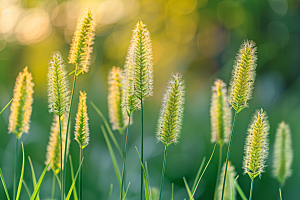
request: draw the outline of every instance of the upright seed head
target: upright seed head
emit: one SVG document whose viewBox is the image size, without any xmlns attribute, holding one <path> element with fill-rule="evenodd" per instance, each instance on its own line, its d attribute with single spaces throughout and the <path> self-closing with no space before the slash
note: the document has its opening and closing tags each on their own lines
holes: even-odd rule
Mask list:
<svg viewBox="0 0 300 200">
<path fill-rule="evenodd" d="M 146 27 L 146 25 L 141 22 L 138 22 L 133 32 L 124 67 L 126 75 L 125 77 L 124 86 L 123 105 L 130 114 L 136 109 L 141 109 L 140 100 L 148 96 L 153 96 L 153 73 L 152 50 L 152 45 L 149 31 Z"/>
<path fill-rule="evenodd" d="M 254 115 L 252 121 L 249 125 L 248 132 L 245 145 L 245 153 L 243 166 L 244 170 L 244 174 L 248 173 L 249 177 L 252 179 L 259 175 L 260 178 L 261 174 L 262 173 L 263 173 L 266 166 L 265 163 L 267 159 L 268 155 L 268 140 L 269 128 L 269 124 L 266 113 L 261 109 L 262 110 L 257 110 Z"/>
<path fill-rule="evenodd" d="M 124 75 L 123 70 L 118 67 L 113 67 L 109 73 L 108 80 L 109 89 L 108 94 L 108 101 L 109 115 L 110 121 L 112 124 L 112 128 L 113 130 L 122 129 L 124 125 L 128 125 L 128 123 L 129 119 L 124 107 L 122 107 L 121 102 L 121 98 L 123 93 L 122 89 L 122 85 L 124 80 Z"/>
<path fill-rule="evenodd" d="M 18 139 L 21 137 L 24 132 L 28 134 L 29 128 L 30 118 L 32 111 L 32 106 L 33 100 L 32 96 L 34 91 L 33 90 L 32 76 L 30 72 L 28 72 L 28 67 L 25 67 L 23 71 L 24 72 L 20 72 L 16 80 L 14 88 L 13 100 L 10 108 L 11 112 L 9 118 L 9 124 L 8 129 L 10 134 L 11 132 L 15 133 Z"/>
<path fill-rule="evenodd" d="M 230 161 L 229 160 L 228 164 L 226 180 L 223 199 L 226 200 L 235 200 L 236 198 L 236 197 L 235 178 L 236 174 L 234 166 L 232 165 Z M 221 199 L 222 195 L 222 191 L 223 183 L 224 182 L 220 181 L 218 188 L 217 198 L 218 200 Z M 225 180 L 224 179 L 224 177 L 226 164 L 225 162 L 222 168 L 222 172 L 220 176 L 220 180 Z"/>
<path fill-rule="evenodd" d="M 85 92 L 81 92 L 80 90 L 80 95 L 79 100 L 78 109 L 76 117 L 75 134 L 75 139 L 78 143 L 82 149 L 86 147 L 88 145 L 89 141 L 89 128 L 87 110 L 86 99 L 87 97 Z"/>
<path fill-rule="evenodd" d="M 234 66 L 233 65 L 232 76 L 230 81 L 229 94 L 229 99 L 230 103 L 237 113 L 244 109 L 247 105 L 247 101 L 251 98 L 255 77 L 256 59 L 257 61 L 255 43 L 252 41 L 245 40 L 241 46 L 237 54 Z"/>
<path fill-rule="evenodd" d="M 164 145 L 168 146 L 173 143 L 177 143 L 179 138 L 182 123 L 184 107 L 184 103 L 185 87 L 184 83 L 180 74 L 176 73 L 175 75 L 172 75 L 171 79 L 168 84 L 165 94 L 164 93 L 160 111 L 160 115 L 158 121 L 157 136 L 157 140 L 162 142 Z"/>
<path fill-rule="evenodd" d="M 230 135 L 231 129 L 231 113 L 228 102 L 226 85 L 222 80 L 218 79 L 217 79 L 212 87 L 212 95 L 210 111 L 211 120 L 212 136 L 211 141 L 212 143 L 217 142 L 222 146 L 223 142 L 228 142 L 228 139 Z"/>
<path fill-rule="evenodd" d="M 49 112 L 52 112 L 57 115 L 62 116 L 64 112 L 65 114 L 67 111 L 69 106 L 70 98 L 69 84 L 67 78 L 67 71 L 66 71 L 62 56 L 61 56 L 60 52 L 57 51 L 52 54 L 49 62 L 47 79 L 48 77 L 48 102 Z"/>
<path fill-rule="evenodd" d="M 293 158 L 293 154 L 291 138 L 290 128 L 288 124 L 287 125 L 284 121 L 279 124 L 276 134 L 274 149 L 273 171 L 273 176 L 282 184 L 284 184 L 285 180 L 292 175 L 291 165 L 292 163 Z"/>
<path fill-rule="evenodd" d="M 89 69 L 90 57 L 91 52 L 92 54 L 92 44 L 94 43 L 95 29 L 95 24 L 93 16 L 93 14 L 89 8 L 79 19 L 77 23 L 77 26 L 73 37 L 69 55 L 69 63 L 77 65 L 77 75 L 81 73 L 87 73 Z"/>
<path fill-rule="evenodd" d="M 59 116 L 55 115 L 54 116 L 50 134 L 49 141 L 47 148 L 46 159 L 45 164 L 47 165 L 50 161 L 51 159 L 51 163 L 49 166 L 47 170 L 49 171 L 52 167 L 52 170 L 57 174 L 59 173 L 61 164 L 60 161 L 61 161 L 61 157 L 60 136 L 60 131 Z M 63 147 L 62 152 L 66 151 L 65 150 L 64 145 L 66 140 L 67 120 L 68 118 L 66 114 L 63 114 L 61 117 L 62 138 Z M 68 154 L 70 142 L 70 134 L 68 135 L 67 148 L 67 154 Z M 64 164 L 64 155 L 63 153 L 62 160 Z M 64 168 L 63 164 L 62 163 L 62 168 Z"/>
</svg>

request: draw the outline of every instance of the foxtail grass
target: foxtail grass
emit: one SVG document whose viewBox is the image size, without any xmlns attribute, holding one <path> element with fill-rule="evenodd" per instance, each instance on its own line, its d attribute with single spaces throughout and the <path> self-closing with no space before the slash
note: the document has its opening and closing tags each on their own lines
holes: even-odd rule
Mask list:
<svg viewBox="0 0 300 200">
<path fill-rule="evenodd" d="M 235 112 L 230 138 L 227 153 L 226 164 L 222 190 L 222 196 L 221 200 L 223 200 L 223 198 L 226 181 L 228 162 L 230 155 L 231 144 L 236 120 L 237 114 L 245 108 L 248 107 L 248 101 L 251 97 L 254 86 L 255 77 L 256 61 L 257 60 L 255 43 L 252 41 L 245 40 L 242 44 L 238 52 L 237 53 L 235 62 L 233 67 L 231 81 L 230 79 L 229 90 L 228 88 L 229 93 L 228 98 L 231 105 Z"/>
<path fill-rule="evenodd" d="M 251 184 L 250 195 L 249 200 L 253 199 L 252 198 L 254 180 L 258 175 L 260 178 L 265 169 L 266 165 L 265 165 L 268 155 L 269 143 L 268 145 L 269 124 L 266 113 L 261 109 L 256 111 L 251 122 L 250 122 L 246 139 L 245 146 L 245 154 L 243 164 L 244 174 L 248 174 L 251 180 Z"/>
</svg>

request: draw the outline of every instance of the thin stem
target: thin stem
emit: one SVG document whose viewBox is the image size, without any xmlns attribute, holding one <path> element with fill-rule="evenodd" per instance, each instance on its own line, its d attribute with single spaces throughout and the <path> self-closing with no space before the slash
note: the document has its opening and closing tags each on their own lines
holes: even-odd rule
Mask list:
<svg viewBox="0 0 300 200">
<path fill-rule="evenodd" d="M 233 123 L 232 130 L 230 138 L 230 140 L 228 148 L 226 162 L 224 176 L 222 191 L 222 193 L 221 200 L 223 200 L 224 194 L 225 182 L 227 173 L 228 161 L 229 159 L 231 146 L 233 134 L 234 132 L 235 125 L 237 113 L 235 110 L 234 120 Z"/>
<path fill-rule="evenodd" d="M 251 183 L 250 193 L 249 200 L 252 200 L 253 186 L 254 182 L 254 178 L 252 178 Z"/>
<path fill-rule="evenodd" d="M 123 161 L 122 176 L 122 180 L 120 194 L 120 200 L 123 200 L 123 189 L 126 176 L 126 154 L 127 144 L 129 131 L 130 121 L 130 114 L 129 116 L 129 120 L 127 128 L 126 138 L 125 139 L 124 152 Z"/>
<path fill-rule="evenodd" d="M 220 179 L 221 170 L 222 164 L 222 155 L 223 143 L 221 144 L 219 144 L 220 151 L 219 152 L 219 162 L 218 171 L 216 184 L 215 189 L 214 200 L 216 200 L 217 196 L 218 187 Z"/>
<path fill-rule="evenodd" d="M 141 159 L 144 166 L 143 151 L 143 143 L 144 145 L 143 140 L 143 100 L 141 95 Z M 141 165 L 141 200 L 143 200 L 143 169 Z"/>
<path fill-rule="evenodd" d="M 55 193 L 55 173 L 53 170 L 53 177 L 52 190 L 52 194 L 51 199 L 54 199 Z"/>
<path fill-rule="evenodd" d="M 16 137 L 15 150 L 15 157 L 14 172 L 14 179 L 13 194 L 13 198 L 14 200 L 16 199 L 17 187 L 17 174 L 18 158 L 18 145 L 19 141 L 18 137 Z"/>
<path fill-rule="evenodd" d="M 282 183 L 280 183 L 279 186 L 279 199 L 282 200 L 282 190 L 281 192 L 282 188 Z"/>
<path fill-rule="evenodd" d="M 83 171 L 82 169 L 83 167 L 82 163 L 81 166 L 79 176 L 79 200 L 82 200 L 82 183 L 83 175 L 82 177 Z M 83 150 L 81 144 L 80 147 L 80 160 L 79 160 L 81 163 L 83 156 Z"/>
<path fill-rule="evenodd" d="M 167 153 L 167 146 L 165 146 L 164 155 L 163 167 L 162 172 L 161 184 L 160 189 L 160 193 L 159 200 L 161 200 L 163 185 L 165 170 L 166 163 Z"/>
<path fill-rule="evenodd" d="M 63 169 L 62 165 L 63 167 L 62 162 L 63 164 L 62 155 L 63 155 L 62 148 L 63 150 L 62 145 L 62 134 L 61 121 L 61 117 L 59 114 L 59 119 L 60 135 L 60 156 L 61 154 L 60 159 L 60 173 L 61 171 L 60 175 L 60 179 L 62 183 L 64 179 L 63 174 Z M 64 198 L 64 191 L 62 187 L 61 194 L 61 200 L 65 199 Z"/>
<path fill-rule="evenodd" d="M 66 158 L 67 150 L 67 143 L 68 139 L 69 127 L 71 115 L 72 106 L 73 102 L 74 95 L 76 82 L 77 78 L 76 74 L 77 72 L 77 67 L 78 67 L 76 63 L 76 67 L 75 69 L 73 85 L 71 97 L 70 104 L 70 106 L 68 114 L 68 119 L 67 123 L 66 136 L 64 152 L 64 158 Z M 63 172 L 64 182 L 62 184 L 62 189 L 64 193 L 65 187 L 66 171 L 66 167 L 64 167 Z M 66 166 L 66 159 L 64 159 L 64 166 Z"/>
</svg>

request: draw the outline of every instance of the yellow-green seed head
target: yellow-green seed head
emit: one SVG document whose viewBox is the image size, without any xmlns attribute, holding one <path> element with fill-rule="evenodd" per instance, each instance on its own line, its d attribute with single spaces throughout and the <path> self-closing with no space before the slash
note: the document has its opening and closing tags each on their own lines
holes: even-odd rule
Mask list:
<svg viewBox="0 0 300 200">
<path fill-rule="evenodd" d="M 175 75 L 172 75 L 171 79 L 168 84 L 165 94 L 164 93 L 160 111 L 160 115 L 158 121 L 157 135 L 157 140 L 162 142 L 164 145 L 168 146 L 173 143 L 177 143 L 179 138 L 182 124 L 184 105 L 185 86 L 180 74 L 176 73 Z"/>
<path fill-rule="evenodd" d="M 248 106 L 247 102 L 251 97 L 255 78 L 256 60 L 257 60 L 255 43 L 252 41 L 245 40 L 241 46 L 237 54 L 234 66 L 233 65 L 232 76 L 230 81 L 229 94 L 229 101 L 232 106 L 236 111 L 237 113 L 244 109 L 244 108 Z"/>
<path fill-rule="evenodd" d="M 16 80 L 14 88 L 13 100 L 10 108 L 11 112 L 9 118 L 9 122 L 8 129 L 9 133 L 15 133 L 18 139 L 21 137 L 24 132 L 28 133 L 29 130 L 30 118 L 32 112 L 33 94 L 33 87 L 34 85 L 32 81 L 32 76 L 30 72 L 28 72 L 28 67 L 25 67 L 23 71 L 24 72 L 20 72 Z"/>
<path fill-rule="evenodd" d="M 64 112 L 65 113 L 67 112 L 69 105 L 70 99 L 69 95 L 70 93 L 69 89 L 69 85 L 67 77 L 67 71 L 66 71 L 62 56 L 61 56 L 60 52 L 57 51 L 52 54 L 49 62 L 47 79 L 48 77 L 48 102 L 49 112 L 52 112 L 57 115 L 62 116 Z"/>
<path fill-rule="evenodd" d="M 76 65 L 77 65 L 77 75 L 81 73 L 87 73 L 89 69 L 90 59 L 90 55 L 92 52 L 92 44 L 94 43 L 95 29 L 95 24 L 93 16 L 93 14 L 89 8 L 88 11 L 83 14 L 78 20 L 76 29 L 73 37 L 69 55 L 69 63 Z"/>
<path fill-rule="evenodd" d="M 109 87 L 108 92 L 108 102 L 109 116 L 112 127 L 113 130 L 122 129 L 123 127 L 128 125 L 128 124 L 129 119 L 124 107 L 123 109 L 121 103 L 122 92 L 123 93 L 122 89 L 122 85 L 124 81 L 124 74 L 123 70 L 118 67 L 114 66 L 110 71 L 108 77 L 108 83 Z"/>
<path fill-rule="evenodd" d="M 293 158 L 293 154 L 291 138 L 290 128 L 288 124 L 287 125 L 284 121 L 279 124 L 276 134 L 274 149 L 273 170 L 273 176 L 282 184 L 284 184 L 285 180 L 292 175 L 292 171 L 291 166 Z"/>
<path fill-rule="evenodd" d="M 228 164 L 226 180 L 225 186 L 223 199 L 226 200 L 235 200 L 236 198 L 235 178 L 236 175 L 235 168 L 231 163 L 229 160 Z M 220 176 L 220 180 L 221 180 L 219 183 L 217 196 L 217 200 L 221 200 L 222 194 L 222 190 L 224 177 L 226 164 L 225 162 L 222 168 L 222 172 Z"/>
<path fill-rule="evenodd" d="M 210 111 L 211 121 L 212 136 L 211 141 L 212 143 L 217 142 L 222 146 L 223 142 L 228 142 L 228 139 L 230 135 L 231 129 L 231 119 L 232 117 L 228 102 L 226 85 L 222 80 L 218 79 L 217 79 L 212 87 L 212 95 Z"/>
<path fill-rule="evenodd" d="M 262 109 L 256 111 L 253 117 L 252 121 L 249 125 L 248 131 L 245 144 L 245 153 L 243 165 L 244 170 L 244 174 L 248 174 L 251 179 L 255 178 L 256 176 L 260 177 L 264 170 L 266 166 L 265 164 L 268 156 L 268 151 L 269 147 L 268 140 L 269 128 L 269 124 L 266 113 Z"/>
<path fill-rule="evenodd" d="M 47 165 L 50 161 L 51 159 L 51 163 L 49 166 L 47 170 L 49 171 L 52 167 L 52 170 L 57 174 L 59 173 L 61 164 L 60 165 L 61 158 L 60 137 L 60 132 L 59 117 L 56 115 L 54 115 L 53 122 L 51 128 L 48 146 L 47 147 L 46 159 L 45 164 Z M 61 117 L 62 138 L 62 142 L 63 146 L 62 151 L 63 153 L 65 150 L 64 145 L 66 140 L 67 120 L 68 118 L 66 114 L 63 114 Z M 68 134 L 67 149 L 67 154 L 68 154 L 70 142 L 70 134 Z M 62 159 L 62 160 L 64 164 L 64 153 Z M 63 164 L 62 168 L 64 168 Z"/>
<path fill-rule="evenodd" d="M 146 27 L 146 25 L 141 22 L 138 22 L 133 32 L 125 63 L 125 79 L 124 83 L 123 106 L 126 108 L 127 112 L 131 113 L 135 110 L 141 108 L 140 101 L 142 99 L 144 100 L 145 97 L 153 95 L 153 73 L 152 50 L 152 45 L 149 31 Z"/>
<path fill-rule="evenodd" d="M 89 126 L 88 121 L 89 119 L 87 114 L 87 110 L 86 99 L 87 97 L 85 92 L 81 92 L 80 90 L 80 95 L 79 100 L 78 109 L 76 117 L 75 134 L 75 140 L 77 141 L 81 148 L 85 148 L 88 145 L 89 141 Z"/>
</svg>

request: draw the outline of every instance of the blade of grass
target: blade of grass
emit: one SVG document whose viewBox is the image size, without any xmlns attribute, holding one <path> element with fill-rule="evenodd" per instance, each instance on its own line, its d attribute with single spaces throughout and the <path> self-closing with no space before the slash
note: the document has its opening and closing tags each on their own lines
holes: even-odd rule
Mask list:
<svg viewBox="0 0 300 200">
<path fill-rule="evenodd" d="M 16 200 L 18 200 L 20 196 L 22 185 L 23 178 L 24 172 L 24 163 L 25 165 L 24 150 L 23 143 L 21 143 L 22 147 L 22 152 L 23 158 L 22 165 L 21 174 L 18 187 L 17 191 Z"/>
<path fill-rule="evenodd" d="M 128 186 L 124 195 L 124 196 L 122 200 L 125 200 L 127 195 L 128 190 L 130 185 L 130 181 L 128 185 Z"/>
<path fill-rule="evenodd" d="M 144 185 L 145 189 L 145 192 L 146 200 L 149 200 L 150 198 L 148 184 L 146 173 L 144 168 L 143 161 L 142 161 L 139 153 L 137 147 L 135 147 L 139 157 L 141 164 L 141 168 L 142 166 L 144 180 L 145 186 Z"/>
<path fill-rule="evenodd" d="M 57 181 L 59 185 L 60 190 L 61 188 L 61 183 L 57 174 L 52 170 Z"/>
<path fill-rule="evenodd" d="M 243 200 L 247 200 L 247 198 L 242 190 L 239 185 L 237 181 L 238 176 L 235 180 L 235 186 L 240 196 Z"/>
<path fill-rule="evenodd" d="M 109 195 L 108 196 L 108 200 L 110 199 L 112 192 L 113 188 L 113 184 L 111 184 L 110 187 Z"/>
<path fill-rule="evenodd" d="M 71 172 L 72 181 L 74 181 L 74 175 L 73 166 L 72 162 L 71 155 L 69 155 L 70 166 Z M 76 184 L 73 189 L 73 192 L 74 200 L 78 200 L 78 198 L 76 188 Z"/>
<path fill-rule="evenodd" d="M 80 164 L 74 179 L 70 188 L 67 196 L 65 200 L 69 200 L 74 187 L 78 176 L 80 170 L 84 159 L 83 157 L 82 160 Z"/>
<path fill-rule="evenodd" d="M 2 172 L 1 167 L 0 169 L 0 175 L 1 179 L 5 192 L 7 199 L 7 200 L 11 200 L 10 199 L 7 189 L 6 185 Z"/>
<path fill-rule="evenodd" d="M 36 179 L 35 172 L 31 159 L 29 155 L 28 158 L 30 164 L 32 176 L 33 184 L 34 189 L 36 186 Z M 39 199 L 39 194 L 38 194 L 36 199 L 39 200 L 40 198 Z"/>
<path fill-rule="evenodd" d="M 23 184 L 28 195 L 28 196 L 30 200 L 30 192 L 28 187 L 24 180 L 23 179 Z"/>
<path fill-rule="evenodd" d="M 174 188 L 174 183 L 172 183 L 172 195 L 171 200 L 173 200 Z"/>
<path fill-rule="evenodd" d="M 201 164 L 197 173 L 197 175 L 195 179 L 193 184 L 192 191 L 194 192 L 198 181 L 200 176 L 200 174 L 204 165 L 206 157 L 204 157 Z"/>
<path fill-rule="evenodd" d="M 280 200 L 282 200 L 281 188 L 279 188 Z"/>
<path fill-rule="evenodd" d="M 192 194 L 185 178 L 186 177 L 183 177 L 184 183 L 186 187 L 187 192 L 189 196 L 189 198 L 193 200 Z"/>
<path fill-rule="evenodd" d="M 120 154 L 123 159 L 123 154 L 119 145 L 109 125 L 106 119 L 102 113 L 91 100 L 90 104 L 93 106 L 95 110 L 102 119 L 109 134 L 112 140 Z"/>
<path fill-rule="evenodd" d="M 8 104 L 0 111 L 0 116 L 4 110 L 9 106 L 13 99 L 13 98 L 8 102 L 10 103 L 6 103 Z"/>
</svg>

